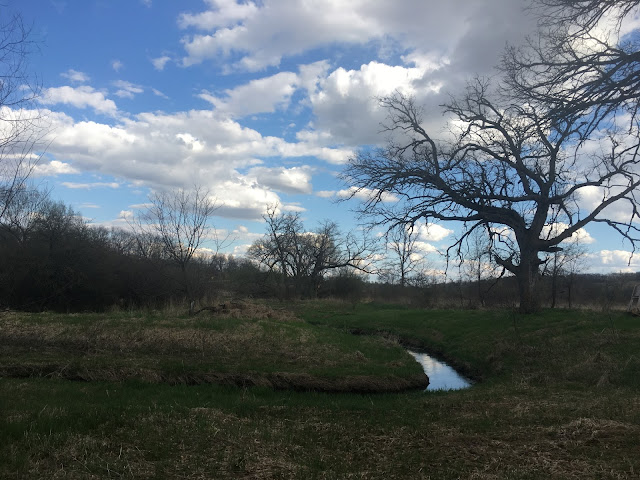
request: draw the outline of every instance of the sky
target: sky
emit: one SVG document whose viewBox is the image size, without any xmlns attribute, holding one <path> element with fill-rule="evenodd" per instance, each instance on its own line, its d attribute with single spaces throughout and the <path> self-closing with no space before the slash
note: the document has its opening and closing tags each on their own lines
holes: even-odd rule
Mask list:
<svg viewBox="0 0 640 480">
<path fill-rule="evenodd" d="M 379 128 L 386 115 L 375 99 L 398 91 L 415 96 L 425 109 L 425 124 L 433 130 L 443 127 L 439 106 L 474 76 L 493 76 L 498 58 L 507 43 L 518 44 L 534 28 L 534 20 L 523 9 L 527 3 L 519 0 L 306 0 L 8 0 L 4 13 L 21 12 L 38 47 L 29 60 L 43 87 L 39 105 L 51 123 L 47 149 L 32 179 L 52 190 L 52 197 L 70 205 L 95 225 L 127 227 L 127 221 L 144 207 L 151 191 L 201 186 L 211 191 L 219 205 L 214 221 L 216 228 L 234 240 L 227 250 L 240 255 L 265 232 L 262 216 L 269 205 L 278 205 L 283 212 L 298 212 L 309 230 L 325 219 L 336 221 L 344 231 L 358 228 L 357 199 L 339 202 L 350 194 L 347 186 L 338 177 L 349 157 L 360 148 L 385 144 Z M 635 271 L 640 268 L 638 256 L 628 266 L 630 246 L 600 226 L 587 226 L 582 242 L 591 250 L 582 269 L 597 272 Z M 420 248 L 425 253 L 444 250 L 460 229 L 452 223 L 421 228 Z"/>
</svg>

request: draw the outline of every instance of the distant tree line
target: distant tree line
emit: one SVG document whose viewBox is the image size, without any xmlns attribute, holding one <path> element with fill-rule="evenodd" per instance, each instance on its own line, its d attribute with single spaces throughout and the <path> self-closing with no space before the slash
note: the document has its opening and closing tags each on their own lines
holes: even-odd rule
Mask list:
<svg viewBox="0 0 640 480">
<path fill-rule="evenodd" d="M 261 278 L 265 276 L 252 262 L 220 254 L 205 256 L 192 255 L 191 262 L 177 262 L 162 236 L 152 231 L 138 231 L 90 226 L 77 211 L 61 202 L 52 200 L 44 192 L 21 187 L 0 220 L 0 307 L 27 310 L 53 310 L 64 311 L 101 310 L 116 305 L 124 307 L 162 307 L 171 302 L 183 303 L 192 299 L 203 300 L 226 289 L 247 295 L 262 295 Z M 185 278 L 190 280 L 185 289 Z"/>
<path fill-rule="evenodd" d="M 99 311 L 111 308 L 162 308 L 173 304 L 184 310 L 216 304 L 229 298 L 269 298 L 285 300 L 316 297 L 358 301 L 400 302 L 422 307 L 451 308 L 515 307 L 518 302 L 518 284 L 513 276 L 500 276 L 498 270 L 479 266 L 484 250 L 474 245 L 476 258 L 469 252 L 468 262 L 446 280 L 425 275 L 403 280 L 400 265 L 393 282 L 372 282 L 362 271 L 370 268 L 367 242 L 358 241 L 351 235 L 341 235 L 336 226 L 325 222 L 314 231 L 306 231 L 297 215 L 267 213 L 267 234 L 251 246 L 247 259 L 221 253 L 203 254 L 193 250 L 187 262 L 177 260 L 172 248 L 186 248 L 185 241 L 176 247 L 156 230 L 130 230 L 92 226 L 75 210 L 61 202 L 50 199 L 46 192 L 24 187 L 15 192 L 14 200 L 0 218 L 0 308 L 33 311 L 49 310 L 66 312 Z M 640 273 L 603 275 L 578 273 L 574 257 L 559 256 L 548 262 L 538 288 L 545 307 L 566 307 L 587 306 L 599 308 L 621 307 L 628 303 L 633 285 L 640 282 Z M 180 191 L 173 199 L 185 198 L 185 192 Z"/>
</svg>

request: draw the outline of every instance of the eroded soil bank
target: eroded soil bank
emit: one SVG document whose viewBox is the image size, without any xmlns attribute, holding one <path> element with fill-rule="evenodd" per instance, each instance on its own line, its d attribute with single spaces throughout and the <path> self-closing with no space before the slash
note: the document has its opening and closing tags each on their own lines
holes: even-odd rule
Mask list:
<svg viewBox="0 0 640 480">
<path fill-rule="evenodd" d="M 17 378 L 29 378 L 34 377 L 62 379 L 76 381 L 101 381 L 118 382 L 135 380 L 152 383 L 165 383 L 171 385 L 194 385 L 213 384 L 246 388 L 251 387 L 264 387 L 279 390 L 309 391 L 339 393 L 395 393 L 409 390 L 426 389 L 429 383 L 427 376 L 423 373 L 405 377 L 383 376 L 349 375 L 335 378 L 323 377 L 304 374 L 280 372 L 268 373 L 220 373 L 212 372 L 175 374 L 147 369 L 117 368 L 87 368 L 80 366 L 53 364 L 0 365 L 0 377 Z"/>
</svg>

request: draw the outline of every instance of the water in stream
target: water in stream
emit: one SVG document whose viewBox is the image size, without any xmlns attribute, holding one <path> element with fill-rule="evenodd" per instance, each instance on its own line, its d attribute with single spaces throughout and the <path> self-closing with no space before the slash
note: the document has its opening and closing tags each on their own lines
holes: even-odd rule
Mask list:
<svg viewBox="0 0 640 480">
<path fill-rule="evenodd" d="M 430 381 L 427 391 L 442 390 L 455 390 L 467 388 L 471 386 L 471 382 L 459 374 L 450 366 L 431 357 L 427 354 L 408 351 L 422 366 Z"/>
</svg>

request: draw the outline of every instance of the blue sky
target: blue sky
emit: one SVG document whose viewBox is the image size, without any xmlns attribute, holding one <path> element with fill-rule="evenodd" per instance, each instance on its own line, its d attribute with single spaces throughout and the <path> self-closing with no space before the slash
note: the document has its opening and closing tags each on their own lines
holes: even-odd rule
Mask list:
<svg viewBox="0 0 640 480">
<path fill-rule="evenodd" d="M 229 249 L 239 254 L 264 232 L 261 216 L 268 204 L 278 204 L 283 211 L 299 212 L 310 230 L 323 219 L 337 220 L 345 230 L 356 227 L 353 202 L 335 203 L 349 192 L 337 177 L 349 156 L 360 147 L 385 142 L 378 132 L 385 115 L 374 98 L 398 90 L 414 95 L 425 106 L 427 126 L 440 129 L 442 118 L 437 106 L 473 75 L 494 75 L 493 68 L 506 42 L 517 43 L 532 29 L 533 20 L 523 13 L 524 2 L 509 0 L 448 1 L 406 0 L 314 0 L 244 1 L 226 0 L 9 0 L 7 10 L 19 11 L 33 27 L 32 34 L 40 49 L 31 58 L 32 71 L 40 77 L 43 89 L 40 107 L 48 113 L 52 127 L 49 145 L 33 179 L 53 189 L 52 196 L 70 204 L 95 224 L 126 226 L 126 220 L 143 206 L 150 191 L 201 185 L 211 190 L 221 204 L 215 226 L 237 239 Z M 605 230 L 589 226 L 583 236 L 591 252 L 587 263 L 593 271 L 637 270 L 638 264 L 627 267 L 629 246 Z M 436 225 L 421 235 L 424 252 L 445 248 L 457 230 L 455 225 Z"/>
</svg>

